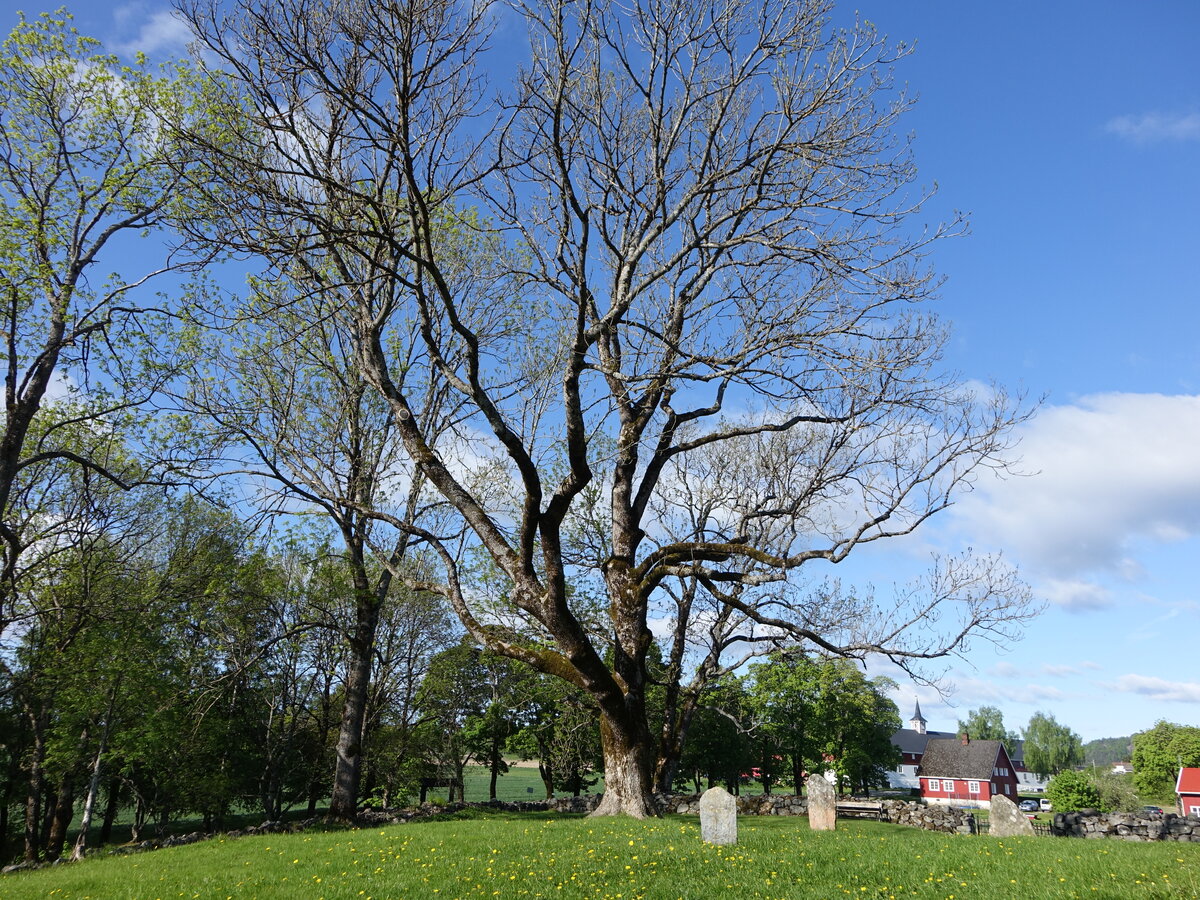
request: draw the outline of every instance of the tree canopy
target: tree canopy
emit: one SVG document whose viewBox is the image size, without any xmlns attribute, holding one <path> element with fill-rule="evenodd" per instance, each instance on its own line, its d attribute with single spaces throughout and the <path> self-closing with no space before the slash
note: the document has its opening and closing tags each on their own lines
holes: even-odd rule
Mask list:
<svg viewBox="0 0 1200 900">
<path fill-rule="evenodd" d="M 997 740 L 1007 742 L 1011 748 L 1011 742 L 1018 738 L 1016 732 L 1009 732 L 1004 725 L 1002 712 L 996 707 L 986 705 L 969 711 L 967 719 L 958 721 L 958 731 L 968 733 L 972 739 Z"/>
<path fill-rule="evenodd" d="M 1023 733 L 1025 763 L 1030 770 L 1042 777 L 1055 775 L 1082 761 L 1082 742 L 1080 737 L 1067 726 L 1059 724 L 1051 714 L 1039 712 L 1033 715 Z"/>
<path fill-rule="evenodd" d="M 1180 767 L 1200 767 L 1200 727 L 1186 726 L 1159 720 L 1152 729 L 1133 735 L 1133 761 L 1135 786 L 1147 796 L 1160 799 L 1173 798 L 1176 781 Z"/>
</svg>

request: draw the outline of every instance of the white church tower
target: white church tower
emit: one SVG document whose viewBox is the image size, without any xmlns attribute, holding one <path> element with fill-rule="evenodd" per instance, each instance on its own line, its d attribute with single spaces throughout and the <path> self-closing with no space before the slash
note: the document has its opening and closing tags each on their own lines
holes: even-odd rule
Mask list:
<svg viewBox="0 0 1200 900">
<path fill-rule="evenodd" d="M 909 722 L 910 729 L 920 734 L 926 734 L 926 719 L 922 716 L 918 700 L 917 699 L 913 716 Z"/>
</svg>

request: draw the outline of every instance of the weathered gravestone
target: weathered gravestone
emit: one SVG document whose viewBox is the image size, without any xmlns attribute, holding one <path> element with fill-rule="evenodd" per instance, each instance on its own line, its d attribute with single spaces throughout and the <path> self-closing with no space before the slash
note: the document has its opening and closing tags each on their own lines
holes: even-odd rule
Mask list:
<svg viewBox="0 0 1200 900">
<path fill-rule="evenodd" d="M 1002 795 L 992 797 L 990 802 L 989 829 L 989 835 L 997 837 L 1035 836 L 1035 832 L 1032 823 L 1009 798 Z"/>
<path fill-rule="evenodd" d="M 809 776 L 806 780 L 806 789 L 808 804 L 808 815 L 811 830 L 836 830 L 836 794 L 833 787 L 823 775 L 815 774 Z"/>
<path fill-rule="evenodd" d="M 736 802 L 733 796 L 721 787 L 714 787 L 706 791 L 700 798 L 699 807 L 702 840 L 708 843 L 722 845 L 737 844 L 737 819 Z"/>
</svg>

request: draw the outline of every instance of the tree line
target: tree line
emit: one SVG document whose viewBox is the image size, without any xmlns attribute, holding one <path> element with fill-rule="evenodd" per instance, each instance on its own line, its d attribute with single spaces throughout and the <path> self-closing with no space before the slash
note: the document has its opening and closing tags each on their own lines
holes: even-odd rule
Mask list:
<svg viewBox="0 0 1200 900">
<path fill-rule="evenodd" d="M 916 164 L 900 123 L 910 102 L 890 78 L 903 53 L 864 23 L 838 27 L 822 1 L 622 5 L 535 0 L 502 13 L 528 41 L 495 42 L 496 5 L 181 0 L 176 11 L 194 36 L 195 58 L 160 65 L 108 55 L 60 13 L 18 19 L 0 54 L 0 301 L 3 305 L 6 420 L 0 440 L 0 618 L 8 709 L 30 718 L 14 691 L 27 663 L 60 658 L 109 613 L 100 585 L 114 597 L 115 635 L 184 653 L 143 674 L 190 697 L 199 724 L 252 689 L 242 680 L 304 633 L 338 634 L 331 716 L 333 816 L 352 819 L 372 780 L 366 737 L 384 683 L 390 597 L 434 598 L 479 649 L 558 681 L 598 722 L 606 794 L 597 814 L 655 815 L 654 793 L 684 773 L 689 732 L 735 675 L 763 659 L 885 659 L 922 678 L 973 639 L 1009 641 L 1039 608 L 1021 579 L 997 558 L 964 552 L 932 558 L 924 576 L 888 591 L 838 582 L 832 567 L 866 545 L 912 534 L 983 473 L 1005 469 L 1015 428 L 1031 410 L 998 386 L 978 391 L 940 362 L 948 331 L 931 310 L 939 281 L 926 256 L 962 223 L 923 223 Z M 337 602 L 259 609 L 279 566 L 304 585 L 314 572 L 264 541 L 262 584 L 170 568 L 201 548 L 204 531 L 172 533 L 208 508 L 275 535 L 291 527 L 336 563 Z M 46 847 L 63 786 L 49 735 L 54 713 L 10 762 L 28 776 L 27 844 Z M 114 718 L 93 710 L 73 731 L 100 773 L 117 755 Z M 195 747 L 212 746 L 212 785 L 233 777 L 233 744 L 197 725 Z M 118 705 L 144 678 L 130 662 L 130 676 L 94 682 Z M 796 772 L 812 764 L 807 731 L 778 753 Z M 131 589 L 92 577 L 111 552 Z M 230 690 L 181 686 L 202 674 Z"/>
<path fill-rule="evenodd" d="M 52 861 L 66 852 L 68 829 L 79 815 L 72 855 L 110 839 L 118 812 L 132 818 L 132 839 L 161 834 L 173 818 L 198 817 L 209 831 L 235 813 L 256 810 L 272 820 L 297 807 L 312 815 L 329 796 L 352 665 L 352 569 L 344 552 L 294 533 L 267 546 L 228 510 L 188 498 L 165 504 L 154 491 L 123 491 L 104 484 L 90 488 L 89 519 L 75 546 L 60 542 L 55 564 L 22 583 L 20 627 L 12 631 L 0 673 L 0 855 Z M 361 803 L 391 806 L 414 802 L 424 778 L 461 790 L 468 763 L 488 768 L 492 800 L 510 759 L 536 759 L 547 797 L 592 787 L 603 764 L 596 708 L 587 693 L 472 643 L 439 596 L 393 588 L 382 600 L 361 727 Z M 830 771 L 849 789 L 882 785 L 896 753 L 889 740 L 899 721 L 886 679 L 869 680 L 850 662 L 792 655 L 757 664 L 744 676 L 728 675 L 704 690 L 674 780 L 679 789 L 723 782 L 735 791 L 753 774 L 768 792 L 782 780 L 797 784 L 807 773 Z M 653 724 L 666 722 L 662 656 L 656 654 Z"/>
</svg>

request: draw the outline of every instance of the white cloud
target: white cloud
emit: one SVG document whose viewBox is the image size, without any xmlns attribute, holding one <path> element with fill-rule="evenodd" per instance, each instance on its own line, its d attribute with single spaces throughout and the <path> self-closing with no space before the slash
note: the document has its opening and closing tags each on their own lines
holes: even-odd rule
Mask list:
<svg viewBox="0 0 1200 900">
<path fill-rule="evenodd" d="M 1079 674 L 1079 670 L 1075 667 L 1070 665 L 1054 664 L 1044 663 L 1041 667 L 1042 672 L 1048 676 L 1060 678 L 1069 676 Z"/>
<path fill-rule="evenodd" d="M 993 666 L 988 669 L 988 674 L 995 677 L 1006 678 L 1018 678 L 1024 675 L 1024 670 L 1010 663 L 1002 662 Z"/>
<path fill-rule="evenodd" d="M 1139 115 L 1126 115 L 1113 118 L 1106 125 L 1106 131 L 1138 144 L 1159 143 L 1157 142 L 1200 140 L 1200 113 L 1181 114 L 1152 112 Z"/>
<path fill-rule="evenodd" d="M 1062 700 L 1066 695 L 1058 688 L 1041 685 L 1027 684 L 1021 691 L 1025 695 L 1019 699 L 1026 700 L 1034 699 L 1037 700 Z"/>
<path fill-rule="evenodd" d="M 1037 583 L 1037 594 L 1055 605 L 1075 610 L 1085 610 L 1105 608 L 1111 604 L 1111 592 L 1103 586 L 1087 580 L 1075 579 L 1041 578 Z"/>
<path fill-rule="evenodd" d="M 956 522 L 978 543 L 1002 548 L 1020 564 L 1041 595 L 1061 606 L 1080 610 L 1106 606 L 1111 601 L 1103 580 L 1136 581 L 1145 571 L 1137 556 L 1140 545 L 1176 543 L 1200 535 L 1200 396 L 1114 393 L 1086 397 L 1074 404 L 1047 408 L 1022 430 L 1020 469 L 1035 475 L 983 481 L 956 508 Z"/>
<path fill-rule="evenodd" d="M 1200 683 L 1192 682 L 1172 682 L 1157 677 L 1132 674 L 1128 674 L 1120 677 L 1113 686 L 1118 691 L 1138 694 L 1159 701 L 1194 703 L 1200 703 Z"/>
<path fill-rule="evenodd" d="M 160 10 L 146 14 L 139 4 L 119 8 L 113 15 L 119 23 L 128 24 L 140 18 L 141 24 L 135 37 L 114 43 L 114 48 L 120 52 L 130 54 L 140 52 L 152 56 L 160 54 L 181 55 L 194 37 L 187 23 L 172 10 Z"/>
</svg>

